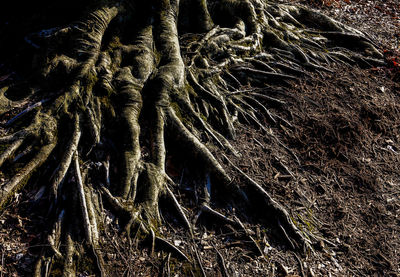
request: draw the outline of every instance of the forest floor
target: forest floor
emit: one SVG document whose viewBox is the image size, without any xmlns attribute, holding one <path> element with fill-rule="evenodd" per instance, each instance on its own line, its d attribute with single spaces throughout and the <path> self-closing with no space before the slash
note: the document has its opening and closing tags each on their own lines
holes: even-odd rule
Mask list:
<svg viewBox="0 0 400 277">
<path fill-rule="evenodd" d="M 282 103 L 270 108 L 283 119 L 281 124 L 270 128 L 268 136 L 258 130 L 243 126 L 238 130 L 238 136 L 233 144 L 242 156 L 238 158 L 230 157 L 236 166 L 268 189 L 272 196 L 288 209 L 295 223 L 323 239 L 314 245 L 313 250 L 304 255 L 293 253 L 274 241 L 273 231 L 254 223 L 256 247 L 250 238 L 229 230 L 220 230 L 214 226 L 196 230 L 202 239 L 188 244 L 186 234 L 173 224 L 160 231 L 178 247 L 195 257 L 194 249 L 198 249 L 198 255 L 208 276 L 224 276 L 224 269 L 228 276 L 400 276 L 400 150 L 400 4 L 397 0 L 381 1 L 360 0 L 354 1 L 313 0 L 312 7 L 367 33 L 385 54 L 387 59 L 387 67 L 365 69 L 354 66 L 335 64 L 332 73 L 318 73 L 308 72 L 309 76 L 284 88 L 291 97 L 276 95 Z M 34 262 L 40 250 L 44 235 L 39 228 L 44 228 L 46 221 L 45 215 L 38 213 L 41 203 L 36 203 L 37 207 L 32 207 L 36 194 L 20 193 L 21 197 L 0 214 L 0 276 L 30 276 Z M 107 230 L 108 250 L 105 259 L 116 276 L 176 276 L 186 276 L 190 273 L 184 263 L 160 251 L 153 254 L 146 247 L 139 247 L 130 241 L 116 241 L 116 230 Z M 215 154 L 224 163 L 222 153 L 215 149 Z M 285 1 L 310 5 L 309 1 Z M 0 68 L 3 77 L 7 75 L 6 69 Z M 83 269 L 80 276 L 89 276 Z M 235 176 L 234 170 L 230 169 L 230 175 Z M 180 171 L 175 167 L 171 171 Z"/>
</svg>

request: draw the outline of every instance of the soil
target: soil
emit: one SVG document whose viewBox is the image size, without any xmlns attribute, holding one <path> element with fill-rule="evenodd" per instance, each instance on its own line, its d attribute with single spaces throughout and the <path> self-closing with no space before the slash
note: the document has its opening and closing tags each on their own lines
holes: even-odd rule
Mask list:
<svg viewBox="0 0 400 277">
<path fill-rule="evenodd" d="M 354 66 L 331 64 L 333 72 L 319 73 L 308 72 L 308 77 L 280 88 L 274 97 L 279 101 L 268 108 L 280 117 L 275 124 L 269 124 L 266 132 L 245 126 L 240 127 L 237 137 L 232 143 L 240 153 L 240 158 L 228 155 L 235 165 L 266 188 L 272 196 L 288 209 L 295 223 L 305 233 L 321 238 L 320 242 L 314 244 L 304 253 L 291 252 L 277 240 L 273 230 L 266 224 L 250 220 L 254 234 L 243 234 L 233 230 L 219 228 L 218 223 L 210 223 L 208 227 L 196 229 L 202 240 L 190 241 L 186 232 L 180 228 L 178 222 L 172 222 L 159 232 L 193 260 L 200 260 L 207 276 L 293 276 L 400 276 L 400 173 L 398 166 L 400 159 L 400 89 L 399 46 L 400 4 L 395 0 L 382 2 L 365 0 L 353 1 L 321 1 L 300 1 L 369 34 L 387 57 L 387 67 L 365 69 Z M 30 276 L 45 237 L 46 215 L 38 198 L 41 189 L 32 192 L 32 187 L 41 187 L 31 183 L 0 216 L 0 276 Z M 145 243 L 138 245 L 138 240 L 116 240 L 118 222 L 113 222 L 110 229 L 104 230 L 107 239 L 105 260 L 114 276 L 186 276 L 201 274 L 191 271 L 184 259 L 171 255 L 167 252 L 149 249 Z M 235 169 L 228 164 L 220 151 L 214 150 L 215 154 L 228 169 L 233 177 L 240 181 Z M 12 72 L 2 65 L 0 78 L 13 78 Z M 186 182 L 180 169 L 171 166 L 170 171 L 175 171 L 182 185 Z M 80 276 L 89 276 L 90 269 L 83 264 Z M 105 215 L 105 220 L 113 221 L 112 215 Z M 183 186 L 181 200 L 185 200 L 185 190 Z"/>
<path fill-rule="evenodd" d="M 303 259 L 304 267 L 310 269 L 318 276 L 398 276 L 400 259 L 399 244 L 400 221 L 398 216 L 400 207 L 399 196 L 399 138 L 398 131 L 399 123 L 400 85 L 387 79 L 384 74 L 350 67 L 338 66 L 333 74 L 313 75 L 311 79 L 294 85 L 288 93 L 293 98 L 284 97 L 287 109 L 286 113 L 281 107 L 274 110 L 291 123 L 270 129 L 274 137 L 249 129 L 243 130 L 239 139 L 243 155 L 242 159 L 236 161 L 236 165 L 268 189 L 275 199 L 289 207 L 292 215 L 300 228 L 306 228 L 327 240 L 321 245 L 315 246 L 321 250 L 316 251 L 311 258 Z M 289 263 L 284 265 L 298 274 L 298 265 Z M 287 256 L 284 252 L 276 255 L 280 257 Z"/>
</svg>

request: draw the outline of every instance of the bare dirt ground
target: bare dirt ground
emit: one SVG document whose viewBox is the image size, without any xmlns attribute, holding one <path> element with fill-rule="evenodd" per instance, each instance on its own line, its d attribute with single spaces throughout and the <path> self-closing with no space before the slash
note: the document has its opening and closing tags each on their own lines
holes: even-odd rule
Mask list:
<svg viewBox="0 0 400 277">
<path fill-rule="evenodd" d="M 399 193 L 399 129 L 399 84 L 390 81 L 375 72 L 339 66 L 337 70 L 342 73 L 316 75 L 309 81 L 305 81 L 295 85 L 290 91 L 292 99 L 285 98 L 290 107 L 286 113 L 278 108 L 290 124 L 270 129 L 274 137 L 262 135 L 254 130 L 244 130 L 240 141 L 253 142 L 245 145 L 244 157 L 236 164 L 248 174 L 268 188 L 276 199 L 288 206 L 300 228 L 305 228 L 328 240 L 314 247 L 320 250 L 302 262 L 318 276 L 399 276 L 399 239 L 400 223 L 398 215 L 400 210 Z M 286 264 L 288 268 L 298 266 Z"/>
<path fill-rule="evenodd" d="M 374 40 L 387 57 L 387 67 L 365 69 L 336 64 L 332 73 L 308 73 L 310 77 L 275 90 L 277 103 L 269 108 L 279 115 L 278 124 L 271 126 L 266 133 L 249 127 L 242 127 L 237 138 L 233 143 L 242 156 L 238 159 L 230 157 L 237 167 L 264 186 L 273 196 L 289 210 L 295 223 L 306 233 L 321 238 L 306 254 L 292 252 L 278 242 L 273 230 L 267 228 L 268 224 L 252 223 L 253 234 L 243 234 L 233 230 L 219 228 L 218 224 L 210 223 L 208 227 L 196 230 L 202 239 L 197 241 L 189 241 L 187 235 L 175 221 L 160 232 L 194 260 L 202 261 L 204 272 L 210 276 L 400 276 L 400 122 L 400 81 L 399 52 L 400 2 L 393 0 L 384 2 L 367 0 L 353 1 L 316 1 L 297 1 L 314 7 L 339 20 L 364 31 Z M 41 203 L 36 200 L 40 190 L 29 194 L 23 193 L 0 216 L 0 276 L 30 276 L 36 258 L 45 239 L 46 215 L 41 213 Z M 138 240 L 117 240 L 117 230 L 106 230 L 108 251 L 105 259 L 115 276 L 190 276 L 200 274 L 191 270 L 187 263 L 162 251 L 153 252 L 144 245 L 138 245 Z M 181 202 L 185 199 L 185 180 L 180 168 L 170 165 L 170 174 L 180 178 L 182 189 Z M 233 167 L 226 163 L 221 153 L 215 150 L 216 154 L 230 171 L 232 176 L 237 176 Z M 1 78 L 13 78 L 13 73 L 1 66 Z M 82 271 L 80 276 L 89 276 L 91 269 L 81 265 Z M 104 220 L 112 220 L 111 215 Z"/>
</svg>

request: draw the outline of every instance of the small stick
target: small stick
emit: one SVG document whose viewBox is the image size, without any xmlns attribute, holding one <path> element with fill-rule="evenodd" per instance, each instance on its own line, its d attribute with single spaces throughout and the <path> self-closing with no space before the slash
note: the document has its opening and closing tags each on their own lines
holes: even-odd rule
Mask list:
<svg viewBox="0 0 400 277">
<path fill-rule="evenodd" d="M 158 242 L 160 242 L 165 245 L 169 248 L 174 251 L 182 258 L 188 262 L 190 262 L 189 258 L 179 249 L 171 243 L 167 241 L 167 240 L 157 236 L 155 236 L 155 240 Z"/>
<path fill-rule="evenodd" d="M 202 263 L 200 256 L 195 246 L 195 244 L 193 247 L 197 261 L 199 265 L 201 272 L 202 276 L 204 277 L 208 276 L 205 273 Z"/>
<path fill-rule="evenodd" d="M 249 237 L 258 251 L 260 256 L 262 256 L 265 260 L 264 254 L 262 250 L 257 242 L 253 237 L 249 235 Z"/>
<path fill-rule="evenodd" d="M 285 237 L 291 246 L 294 251 L 296 248 L 293 242 L 288 235 L 286 231 L 278 219 L 278 225 L 283 233 Z"/>
<path fill-rule="evenodd" d="M 154 256 L 155 244 L 155 234 L 153 230 L 154 229 L 150 229 L 151 237 L 152 241 L 151 252 L 150 256 L 152 257 Z"/>
<path fill-rule="evenodd" d="M 166 190 L 173 203 L 179 214 L 182 218 L 183 219 L 186 226 L 189 230 L 192 235 L 192 227 L 188 219 L 183 210 L 182 206 L 181 206 L 171 190 L 166 185 Z"/>
<path fill-rule="evenodd" d="M 301 276 L 304 277 L 308 276 L 305 274 L 303 264 L 299 256 L 295 253 L 294 254 L 296 258 L 299 263 Z"/>
<path fill-rule="evenodd" d="M 105 164 L 104 162 L 104 166 L 106 173 L 106 183 L 107 187 L 110 187 L 110 172 L 109 174 L 110 166 L 110 158 L 108 155 Z"/>
<path fill-rule="evenodd" d="M 213 215 L 217 218 L 228 223 L 229 224 L 234 225 L 232 226 L 236 226 L 239 224 L 233 220 L 230 219 L 224 215 L 213 209 L 206 204 L 204 204 L 201 209 L 202 209 L 203 212 L 207 212 L 212 215 Z"/>
<path fill-rule="evenodd" d="M 1 275 L 0 276 L 3 277 L 4 262 L 4 250 L 2 250 L 2 256 L 1 260 L 2 258 L 2 262 L 1 273 L 0 271 Z"/>
<path fill-rule="evenodd" d="M 215 250 L 217 254 L 218 260 L 222 268 L 222 273 L 223 277 L 227 277 L 229 276 L 225 263 L 223 256 L 221 254 L 213 244 L 213 247 Z"/>
<path fill-rule="evenodd" d="M 34 104 L 29 106 L 24 110 L 18 114 L 8 121 L 6 122 L 5 126 L 7 127 L 11 125 L 12 123 L 25 114 L 34 109 L 37 107 L 42 106 L 42 104 L 43 104 L 49 100 L 50 99 L 44 99 Z"/>
<path fill-rule="evenodd" d="M 170 277 L 170 261 L 171 253 L 169 253 L 167 259 L 166 264 L 167 262 L 167 276 Z"/>
</svg>

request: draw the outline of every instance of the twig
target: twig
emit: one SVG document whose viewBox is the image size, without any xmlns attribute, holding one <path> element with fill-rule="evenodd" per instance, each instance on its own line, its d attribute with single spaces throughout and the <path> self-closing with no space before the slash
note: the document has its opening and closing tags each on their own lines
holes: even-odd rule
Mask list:
<svg viewBox="0 0 400 277">
<path fill-rule="evenodd" d="M 236 215 L 233 215 L 235 222 L 240 226 L 243 231 L 247 236 L 254 235 L 254 231 L 253 231 L 250 229 L 246 228 L 244 224 L 241 221 Z"/>
<path fill-rule="evenodd" d="M 42 104 L 43 104 L 49 100 L 50 99 L 44 99 L 34 104 L 29 106 L 24 110 L 18 114 L 8 121 L 6 122 L 5 126 L 8 127 L 10 125 L 19 118 L 30 111 L 36 108 L 37 107 L 42 106 Z"/>
<path fill-rule="evenodd" d="M 152 241 L 151 250 L 150 256 L 152 257 L 154 256 L 155 244 L 155 234 L 153 230 L 153 229 L 150 228 L 151 237 Z"/>
<path fill-rule="evenodd" d="M 284 164 L 282 162 L 278 157 L 274 156 L 275 160 L 280 164 L 278 165 L 281 165 L 289 175 L 295 179 L 295 177 L 292 171 Z"/>
<path fill-rule="evenodd" d="M 214 216 L 218 219 L 234 226 L 240 225 L 238 223 L 233 220 L 230 219 L 226 216 L 213 209 L 206 204 L 204 204 L 201 209 L 204 212 L 206 212 Z"/>
<path fill-rule="evenodd" d="M 45 261 L 45 269 L 44 276 L 47 277 L 49 276 L 50 271 L 50 267 L 51 259 L 48 259 L 48 257 Z"/>
<path fill-rule="evenodd" d="M 1 275 L 0 276 L 3 277 L 4 262 L 4 250 L 2 250 L 2 259 L 1 257 L 2 262 L 1 271 L 0 270 Z"/>
<path fill-rule="evenodd" d="M 253 237 L 249 235 L 249 237 L 254 245 L 255 245 L 256 248 L 259 253 L 259 255 L 263 257 L 265 259 L 263 251 L 257 242 Z"/>
<path fill-rule="evenodd" d="M 106 175 L 105 173 L 106 184 L 108 188 L 111 186 L 110 183 L 110 175 L 109 171 L 110 167 L 110 160 L 109 156 L 108 156 L 104 164 L 105 171 Z"/>
<path fill-rule="evenodd" d="M 213 246 L 214 250 L 216 251 L 219 263 L 222 268 L 222 273 L 223 277 L 227 277 L 229 276 L 225 263 L 224 259 L 222 255 L 217 249 L 213 244 Z"/>
<path fill-rule="evenodd" d="M 181 206 L 171 190 L 166 185 L 166 190 L 173 203 L 174 206 L 178 212 L 184 222 L 186 226 L 189 230 L 192 236 L 192 227 L 183 210 L 182 206 Z"/>
<path fill-rule="evenodd" d="M 167 240 L 157 236 L 156 235 L 155 240 L 158 242 L 160 242 L 169 248 L 174 251 L 182 258 L 188 262 L 190 262 L 189 258 L 179 249 L 171 243 L 167 241 Z"/>
<path fill-rule="evenodd" d="M 165 262 L 166 267 L 167 271 L 167 276 L 170 277 L 170 261 L 171 253 L 168 253 L 168 255 Z"/>
<path fill-rule="evenodd" d="M 301 166 L 301 163 L 299 159 L 295 153 L 289 148 L 279 140 L 277 136 L 275 136 L 275 133 L 274 135 L 271 129 L 269 133 L 274 139 L 275 137 L 275 139 L 278 143 L 280 145 L 290 153 L 295 159 L 298 165 Z"/>
<path fill-rule="evenodd" d="M 199 265 L 201 272 L 202 276 L 204 277 L 208 276 L 205 273 L 202 263 L 200 256 L 195 245 L 193 245 L 193 247 L 197 261 Z"/>
<path fill-rule="evenodd" d="M 294 254 L 296 258 L 299 263 L 301 276 L 304 277 L 308 276 L 305 274 L 303 264 L 299 256 L 295 253 Z"/>
<path fill-rule="evenodd" d="M 290 238 L 285 229 L 282 225 L 278 219 L 278 225 L 285 237 L 291 246 L 293 250 L 297 248 L 296 247 L 293 242 Z"/>
</svg>

